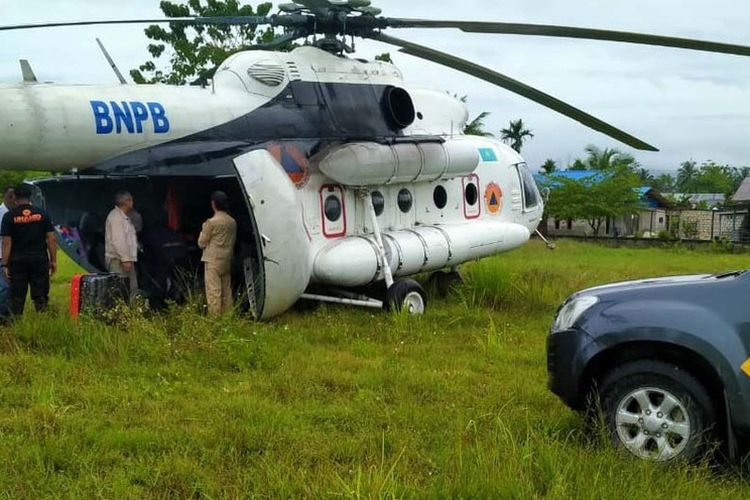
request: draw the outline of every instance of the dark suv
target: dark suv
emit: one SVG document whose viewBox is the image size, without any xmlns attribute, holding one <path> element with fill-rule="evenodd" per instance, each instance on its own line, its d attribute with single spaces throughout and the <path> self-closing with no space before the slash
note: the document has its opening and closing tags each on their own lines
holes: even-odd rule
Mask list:
<svg viewBox="0 0 750 500">
<path fill-rule="evenodd" d="M 608 429 L 616 443 L 641 458 L 663 461 L 679 458 L 696 458 L 710 438 L 725 441 L 731 455 L 736 455 L 738 438 L 750 435 L 750 272 L 740 271 L 717 275 L 682 276 L 617 283 L 581 291 L 568 298 L 559 309 L 548 338 L 547 347 L 549 388 L 574 410 L 585 410 L 600 406 Z"/>
</svg>

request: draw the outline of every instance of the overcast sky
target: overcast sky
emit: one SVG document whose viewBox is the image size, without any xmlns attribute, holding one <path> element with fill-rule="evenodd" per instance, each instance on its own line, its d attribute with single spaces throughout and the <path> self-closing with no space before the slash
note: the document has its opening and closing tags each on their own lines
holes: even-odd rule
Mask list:
<svg viewBox="0 0 750 500">
<path fill-rule="evenodd" d="M 523 118 L 535 135 L 522 152 L 534 169 L 549 157 L 564 165 L 581 155 L 586 144 L 617 148 L 632 153 L 645 168 L 675 170 L 682 161 L 691 158 L 699 162 L 710 159 L 733 166 L 750 166 L 750 58 L 625 44 L 505 35 L 465 34 L 457 30 L 409 30 L 390 30 L 389 34 L 450 52 L 503 73 L 549 93 L 600 118 L 662 149 L 657 153 L 637 152 L 554 112 L 497 87 L 427 61 L 396 53 L 396 49 L 372 41 L 358 41 L 358 57 L 368 57 L 389 50 L 409 84 L 449 91 L 468 96 L 472 116 L 483 110 L 493 113 L 487 121 L 490 130 L 497 133 L 510 119 Z M 388 16 L 541 23 L 636 31 L 750 45 L 750 2 L 743 0 L 521 0 L 505 2 L 465 0 L 454 2 L 380 0 L 374 3 Z M 0 32 L 0 83 L 14 83 L 21 79 L 18 59 L 28 58 L 40 80 L 64 83 L 113 83 L 115 79 L 94 41 L 98 35 L 124 73 L 147 60 L 147 40 L 141 26 L 96 27 Z M 130 0 L 126 2 L 103 0 L 0 0 L 0 24 L 162 16 L 156 0 Z"/>
</svg>

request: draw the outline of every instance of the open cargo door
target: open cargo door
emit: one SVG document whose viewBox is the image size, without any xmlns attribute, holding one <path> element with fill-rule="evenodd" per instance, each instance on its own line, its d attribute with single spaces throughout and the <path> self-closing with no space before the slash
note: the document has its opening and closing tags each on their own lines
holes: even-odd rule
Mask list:
<svg viewBox="0 0 750 500">
<path fill-rule="evenodd" d="M 65 253 L 81 268 L 90 273 L 95 273 L 103 270 L 104 258 L 104 229 L 102 224 L 101 231 L 95 231 L 90 234 L 88 244 L 82 237 L 82 228 L 68 225 L 52 216 L 59 249 Z M 43 208 L 49 212 L 50 210 L 43 192 L 43 188 L 48 185 L 57 184 L 60 180 L 53 178 L 38 179 L 24 182 L 32 187 L 32 204 Z M 92 249 L 92 242 L 98 238 L 101 238 L 101 253 Z M 81 217 L 81 221 L 86 229 L 86 224 L 91 221 L 92 217 Z M 71 192 L 70 196 L 75 198 L 75 192 Z"/>
<path fill-rule="evenodd" d="M 256 150 L 235 158 L 234 165 L 248 203 L 248 209 L 254 219 L 260 244 L 259 253 L 262 263 L 262 278 L 256 275 L 250 262 L 244 263 L 245 275 L 249 297 L 262 297 L 254 305 L 257 316 L 265 319 L 279 314 L 290 308 L 299 298 L 308 286 L 311 274 L 310 239 L 304 225 L 302 206 L 294 186 L 283 168 L 267 150 Z"/>
</svg>

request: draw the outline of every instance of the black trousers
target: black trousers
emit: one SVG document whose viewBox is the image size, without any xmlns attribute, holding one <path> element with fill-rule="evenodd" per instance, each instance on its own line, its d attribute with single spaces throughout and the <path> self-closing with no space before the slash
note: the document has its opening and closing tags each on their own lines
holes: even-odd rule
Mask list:
<svg viewBox="0 0 750 500">
<path fill-rule="evenodd" d="M 47 256 L 18 256 L 18 258 L 11 257 L 11 261 L 8 266 L 10 275 L 9 306 L 11 315 L 22 315 L 28 290 L 31 289 L 31 298 L 37 311 L 45 311 L 48 305 L 50 284 L 49 261 Z"/>
</svg>

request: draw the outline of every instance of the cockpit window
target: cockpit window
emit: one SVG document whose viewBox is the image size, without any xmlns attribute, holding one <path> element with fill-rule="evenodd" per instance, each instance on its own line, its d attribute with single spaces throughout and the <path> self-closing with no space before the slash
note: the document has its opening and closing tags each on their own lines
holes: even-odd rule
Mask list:
<svg viewBox="0 0 750 500">
<path fill-rule="evenodd" d="M 517 166 L 518 171 L 521 182 L 523 192 L 524 206 L 525 211 L 529 211 L 535 209 L 539 204 L 540 196 L 535 182 L 532 175 L 527 166 L 528 165 L 522 163 Z"/>
</svg>

